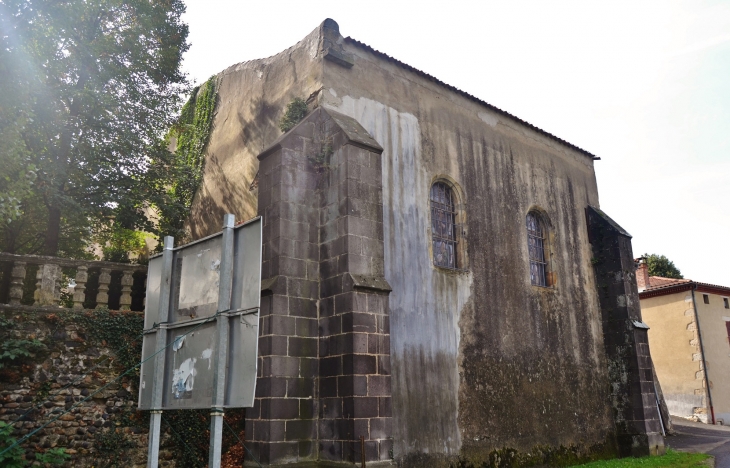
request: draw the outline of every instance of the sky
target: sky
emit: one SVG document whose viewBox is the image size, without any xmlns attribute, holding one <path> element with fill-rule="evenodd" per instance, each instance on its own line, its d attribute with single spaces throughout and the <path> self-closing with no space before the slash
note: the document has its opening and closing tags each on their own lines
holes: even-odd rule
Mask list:
<svg viewBox="0 0 730 468">
<path fill-rule="evenodd" d="M 185 54 L 183 68 L 198 83 L 230 66 L 243 61 L 271 56 L 297 43 L 328 17 L 338 22 L 342 36 L 350 36 L 500 108 L 602 158 L 595 163 L 601 208 L 632 235 L 634 254 L 655 253 L 668 256 L 688 279 L 730 287 L 730 52 L 730 1 L 521 1 L 379 1 L 256 1 L 188 0 L 184 20 L 189 24 L 191 49 Z"/>
</svg>

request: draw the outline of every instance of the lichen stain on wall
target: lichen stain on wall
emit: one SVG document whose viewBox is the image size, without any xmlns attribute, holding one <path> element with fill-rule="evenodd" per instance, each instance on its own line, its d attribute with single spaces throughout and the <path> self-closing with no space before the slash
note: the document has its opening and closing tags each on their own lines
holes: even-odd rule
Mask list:
<svg viewBox="0 0 730 468">
<path fill-rule="evenodd" d="M 508 447 L 527 451 L 536 443 L 555 446 L 592 445 L 606 440 L 611 430 L 611 418 L 606 404 L 607 384 L 600 323 L 593 278 L 590 272 L 590 252 L 581 210 L 591 198 L 590 189 L 584 185 L 585 175 L 564 164 L 561 160 L 512 142 L 483 141 L 463 130 L 457 154 L 465 192 L 479 195 L 467 203 L 471 267 L 475 278 L 473 316 L 462 314 L 462 354 L 464 374 L 460 391 L 460 424 L 466 452 L 488 454 L 492 448 Z M 533 287 L 529 285 L 527 244 L 524 229 L 524 215 L 535 205 L 547 211 L 554 234 L 552 263 L 558 282 L 554 288 Z"/>
<path fill-rule="evenodd" d="M 586 204 L 597 204 L 595 180 L 590 164 L 564 152 L 549 150 L 532 139 L 514 140 L 484 125 L 483 118 L 428 108 L 425 98 L 411 114 L 366 97 L 353 98 L 340 89 L 323 95 L 324 104 L 357 119 L 385 149 L 383 156 L 383 192 L 386 277 L 393 287 L 390 300 L 393 389 L 394 454 L 397 459 L 419 453 L 435 455 L 430 461 L 466 455 L 472 460 L 486 460 L 492 450 L 506 447 L 529 452 L 537 443 L 558 447 L 596 447 L 612 437 L 612 418 L 606 402 L 608 384 L 599 313 L 590 261 L 591 255 L 582 213 Z M 448 273 L 433 267 L 430 256 L 429 189 L 435 176 L 446 175 L 458 183 L 465 194 L 469 273 Z M 532 206 L 547 211 L 553 231 L 553 265 L 559 284 L 550 290 L 529 286 L 524 218 Z"/>
<path fill-rule="evenodd" d="M 461 311 L 469 304 L 473 279 L 470 273 L 450 273 L 434 268 L 429 254 L 430 234 L 429 190 L 433 177 L 421 157 L 421 131 L 418 120 L 414 115 L 397 111 L 374 100 L 344 96 L 334 102 L 336 110 L 356 118 L 383 147 L 383 187 L 385 258 L 386 278 L 393 288 L 390 298 L 391 356 L 393 383 L 393 417 L 395 457 L 414 452 L 433 452 L 457 455 L 462 444 L 458 422 L 459 369 L 457 364 L 461 337 L 459 326 Z"/>
</svg>

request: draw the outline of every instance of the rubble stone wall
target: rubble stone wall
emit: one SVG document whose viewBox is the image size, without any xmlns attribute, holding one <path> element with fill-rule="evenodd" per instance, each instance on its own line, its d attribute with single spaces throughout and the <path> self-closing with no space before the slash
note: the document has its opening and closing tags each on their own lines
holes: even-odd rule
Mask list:
<svg viewBox="0 0 730 468">
<path fill-rule="evenodd" d="M 51 448 L 65 448 L 71 458 L 66 465 L 77 467 L 104 466 L 104 462 L 116 460 L 119 466 L 145 466 L 148 422 L 146 414 L 136 411 L 138 374 L 133 371 L 115 381 L 138 352 L 139 343 L 129 339 L 142 331 L 142 312 L 82 311 L 37 309 L 23 306 L 1 306 L 0 313 L 9 324 L 3 335 L 12 339 L 40 340 L 44 349 L 30 358 L 3 363 L 0 373 L 0 421 L 16 426 L 12 437 L 19 439 L 49 423 L 22 444 L 27 460 L 33 460 L 36 452 L 43 452 Z M 161 466 L 174 466 L 172 451 L 166 436 L 161 453 Z"/>
</svg>

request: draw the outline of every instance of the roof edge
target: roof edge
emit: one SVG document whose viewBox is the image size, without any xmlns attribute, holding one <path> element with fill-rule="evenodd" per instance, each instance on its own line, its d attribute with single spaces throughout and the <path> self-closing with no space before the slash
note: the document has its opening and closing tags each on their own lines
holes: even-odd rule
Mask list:
<svg viewBox="0 0 730 468">
<path fill-rule="evenodd" d="M 690 281 L 682 283 L 656 287 L 651 289 L 645 290 L 639 293 L 640 299 L 643 299 L 667 295 L 694 289 L 699 292 L 719 295 L 721 296 L 730 297 L 730 287 L 723 286 L 706 283 L 697 282 L 690 280 Z"/>
<path fill-rule="evenodd" d="M 693 283 L 682 283 L 656 288 L 657 289 L 645 290 L 639 293 L 639 299 L 645 299 L 661 296 L 673 294 L 693 289 Z"/>
<path fill-rule="evenodd" d="M 477 103 L 503 116 L 513 120 L 535 131 L 540 134 L 584 155 L 594 160 L 600 160 L 600 158 L 589 152 L 527 122 L 513 115 L 470 94 L 444 82 L 433 76 L 375 49 L 368 45 L 349 36 L 344 38 L 344 41 L 348 43 L 384 59 L 439 85 L 467 99 Z"/>
</svg>

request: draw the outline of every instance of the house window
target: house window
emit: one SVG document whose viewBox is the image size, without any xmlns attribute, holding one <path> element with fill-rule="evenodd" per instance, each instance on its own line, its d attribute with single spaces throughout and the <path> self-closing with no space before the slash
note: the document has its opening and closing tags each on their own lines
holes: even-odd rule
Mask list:
<svg viewBox="0 0 730 468">
<path fill-rule="evenodd" d="M 729 309 L 730 309 L 730 305 L 729 300 L 728 298 L 723 298 L 724 304 L 724 308 Z"/>
<path fill-rule="evenodd" d="M 535 212 L 529 212 L 526 218 L 526 224 L 528 239 L 528 246 L 531 284 L 544 287 L 548 286 L 547 275 L 548 271 L 546 257 L 546 229 L 539 215 Z"/>
<path fill-rule="evenodd" d="M 705 294 L 703 294 L 703 300 L 704 304 L 710 304 L 709 297 L 709 295 Z"/>
<path fill-rule="evenodd" d="M 452 189 L 446 184 L 442 182 L 437 182 L 432 185 L 430 194 L 431 217 L 433 252 L 433 261 L 436 266 L 455 269 L 459 267 L 457 259 L 457 247 L 458 241 L 455 204 L 454 195 Z"/>
</svg>

